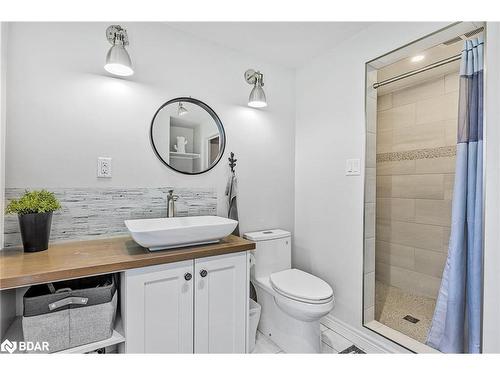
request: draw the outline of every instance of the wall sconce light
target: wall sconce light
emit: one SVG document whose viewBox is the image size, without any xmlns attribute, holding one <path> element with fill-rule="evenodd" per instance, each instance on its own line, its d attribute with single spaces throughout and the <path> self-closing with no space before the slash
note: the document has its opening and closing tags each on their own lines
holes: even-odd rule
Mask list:
<svg viewBox="0 0 500 375">
<path fill-rule="evenodd" d="M 262 87 L 264 86 L 263 78 L 263 74 L 261 72 L 253 70 L 254 69 L 250 69 L 245 72 L 244 76 L 245 80 L 248 84 L 254 85 L 254 86 L 249 96 L 248 106 L 255 108 L 260 108 L 267 107 L 267 103 L 266 96 Z"/>
<path fill-rule="evenodd" d="M 182 116 L 188 113 L 188 110 L 183 106 L 182 102 L 179 102 L 178 109 L 178 115 L 181 116 Z"/>
<path fill-rule="evenodd" d="M 106 37 L 112 46 L 108 52 L 106 58 L 105 70 L 112 74 L 120 76 L 131 76 L 134 72 L 130 57 L 125 48 L 129 43 L 126 30 L 119 25 L 110 25 L 106 31 Z"/>
</svg>

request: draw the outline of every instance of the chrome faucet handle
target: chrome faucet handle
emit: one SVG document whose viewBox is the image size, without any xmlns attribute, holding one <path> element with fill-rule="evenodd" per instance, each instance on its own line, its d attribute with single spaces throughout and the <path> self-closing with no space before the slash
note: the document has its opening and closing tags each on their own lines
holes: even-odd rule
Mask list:
<svg viewBox="0 0 500 375">
<path fill-rule="evenodd" d="M 180 197 L 177 195 L 173 194 L 174 190 L 173 189 L 169 189 L 168 192 L 168 198 L 176 200 Z"/>
<path fill-rule="evenodd" d="M 167 201 L 167 217 L 175 217 L 175 207 L 174 202 L 176 202 L 178 200 L 179 196 L 173 194 L 174 190 L 173 189 L 169 189 L 166 201 Z"/>
</svg>

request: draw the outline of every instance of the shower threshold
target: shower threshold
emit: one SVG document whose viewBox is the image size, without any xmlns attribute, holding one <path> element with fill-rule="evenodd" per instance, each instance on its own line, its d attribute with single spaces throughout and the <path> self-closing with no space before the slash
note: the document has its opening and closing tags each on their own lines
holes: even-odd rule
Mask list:
<svg viewBox="0 0 500 375">
<path fill-rule="evenodd" d="M 412 352 L 421 354 L 432 353 L 437 354 L 441 352 L 422 343 L 375 320 L 363 324 L 365 327 L 386 338 L 407 349 Z"/>
</svg>

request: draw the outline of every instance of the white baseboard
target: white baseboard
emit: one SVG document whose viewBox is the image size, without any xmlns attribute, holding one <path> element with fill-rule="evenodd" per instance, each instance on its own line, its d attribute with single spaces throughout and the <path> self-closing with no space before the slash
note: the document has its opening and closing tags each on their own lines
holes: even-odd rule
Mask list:
<svg viewBox="0 0 500 375">
<path fill-rule="evenodd" d="M 322 319 L 321 323 L 339 334 L 343 336 L 354 344 L 368 353 L 410 353 L 403 348 L 397 348 L 393 345 L 386 343 L 382 337 L 378 340 L 364 332 L 358 329 L 353 327 L 329 314 Z"/>
</svg>

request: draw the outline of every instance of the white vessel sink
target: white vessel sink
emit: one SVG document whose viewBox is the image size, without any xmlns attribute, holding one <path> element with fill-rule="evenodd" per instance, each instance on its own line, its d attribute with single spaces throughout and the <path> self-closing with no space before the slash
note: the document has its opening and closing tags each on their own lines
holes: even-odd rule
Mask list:
<svg viewBox="0 0 500 375">
<path fill-rule="evenodd" d="M 184 217 L 149 219 L 125 220 L 125 224 L 135 242 L 142 246 L 147 248 L 152 251 L 167 249 L 186 246 L 220 242 L 219 241 L 223 238 L 232 233 L 239 222 L 231 219 L 215 216 L 195 216 L 191 217 Z"/>
</svg>

